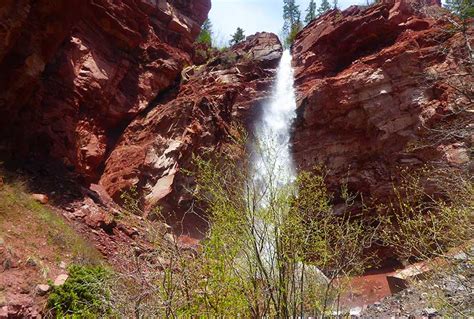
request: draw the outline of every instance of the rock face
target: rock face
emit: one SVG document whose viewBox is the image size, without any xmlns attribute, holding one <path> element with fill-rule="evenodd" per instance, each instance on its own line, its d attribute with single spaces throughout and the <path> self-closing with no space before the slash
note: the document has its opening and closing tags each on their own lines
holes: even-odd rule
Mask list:
<svg viewBox="0 0 474 319">
<path fill-rule="evenodd" d="M 186 208 L 184 190 L 192 181 L 181 173 L 181 168 L 189 168 L 192 154 L 215 150 L 226 145 L 232 122 L 239 121 L 250 126 L 261 102 L 266 96 L 283 49 L 276 35 L 265 33 L 258 33 L 224 53 L 214 50 L 205 55 L 216 56 L 206 63 L 196 53 L 208 48 L 193 44 L 210 9 L 210 0 L 183 1 L 179 0 L 132 0 L 56 1 L 8 0 L 0 3 L 0 104 L 3 114 L 0 124 L 0 157 L 31 158 L 41 161 L 57 160 L 87 182 L 98 183 L 118 202 L 122 193 L 133 188 L 142 199 L 142 207 L 148 212 L 158 203 L 168 210 Z M 95 225 L 104 218 L 101 212 L 86 217 L 86 224 Z M 197 61 L 202 65 L 187 67 Z"/>
<path fill-rule="evenodd" d="M 294 127 L 293 150 L 298 166 L 302 169 L 310 169 L 316 164 L 323 164 L 329 169 L 328 182 L 334 190 L 346 177 L 351 191 L 361 192 L 367 197 L 385 198 L 392 190 L 392 182 L 400 174 L 400 166 L 415 166 L 438 161 L 458 166 L 470 164 L 468 149 L 471 145 L 472 125 L 472 98 L 470 105 L 468 95 L 458 93 L 460 88 L 472 93 L 472 66 L 462 61 L 469 61 L 469 47 L 466 41 L 472 41 L 473 29 L 469 29 L 466 33 L 447 31 L 455 29 L 445 17 L 446 12 L 439 7 L 420 6 L 412 2 L 397 1 L 378 4 L 366 9 L 353 6 L 342 12 L 333 10 L 312 22 L 298 35 L 292 48 L 298 97 L 298 115 Z M 440 139 L 434 143 L 422 143 L 434 137 L 433 128 L 458 110 L 463 109 L 464 118 L 458 131 L 462 136 Z"/>
<path fill-rule="evenodd" d="M 88 179 L 98 179 L 105 160 L 119 135 L 130 121 L 147 107 L 156 96 L 170 87 L 177 80 L 184 65 L 190 64 L 193 51 L 192 45 L 210 8 L 210 0 L 183 1 L 173 0 L 127 0 L 121 1 L 103 0 L 87 1 L 7 0 L 0 3 L 0 106 L 3 115 L 0 121 L 1 150 L 18 155 L 45 155 L 62 161 Z"/>
<path fill-rule="evenodd" d="M 0 5 L 0 107 L 3 113 L 0 122 L 0 154 L 57 159 L 86 179 L 97 183 L 117 202 L 124 191 L 134 190 L 142 200 L 141 205 L 148 213 L 158 204 L 168 211 L 184 211 L 191 200 L 186 190 L 193 182 L 182 170 L 192 167 L 191 154 L 210 152 L 227 146 L 232 123 L 238 121 L 250 128 L 262 102 L 268 97 L 282 47 L 274 34 L 258 33 L 225 52 L 205 52 L 214 57 L 208 62 L 196 51 L 208 48 L 192 45 L 210 9 L 210 0 L 99 0 L 89 1 L 5 0 Z M 350 189 L 374 197 L 382 198 L 388 194 L 401 166 L 414 166 L 441 160 L 453 166 L 469 165 L 471 159 L 468 150 L 472 144 L 472 82 L 472 26 L 464 33 L 457 31 L 456 21 L 446 18 L 438 0 L 386 0 L 368 8 L 354 6 L 344 11 L 332 10 L 314 21 L 299 33 L 292 48 L 298 97 L 298 116 L 294 125 L 293 150 L 299 169 L 310 169 L 316 164 L 323 164 L 329 169 L 328 184 L 334 190 L 343 179 L 347 179 Z M 444 121 L 461 108 L 464 118 L 459 133 L 430 145 L 419 146 L 432 136 L 432 128 Z M 91 227 L 110 227 L 106 214 L 99 212 L 86 218 Z"/>
<path fill-rule="evenodd" d="M 186 190 L 193 180 L 181 172 L 182 168 L 191 169 L 193 154 L 204 154 L 226 146 L 229 142 L 228 137 L 234 121 L 251 124 L 259 106 L 268 97 L 275 70 L 282 53 L 282 47 L 276 35 L 267 33 L 258 33 L 211 60 L 205 65 L 189 67 L 183 70 L 183 80 L 178 90 L 165 97 L 150 111 L 134 120 L 127 128 L 108 159 L 100 182 L 114 199 L 119 200 L 122 193 L 133 187 L 143 200 L 143 207 L 148 211 L 158 203 L 166 210 L 183 211 L 191 198 Z"/>
</svg>

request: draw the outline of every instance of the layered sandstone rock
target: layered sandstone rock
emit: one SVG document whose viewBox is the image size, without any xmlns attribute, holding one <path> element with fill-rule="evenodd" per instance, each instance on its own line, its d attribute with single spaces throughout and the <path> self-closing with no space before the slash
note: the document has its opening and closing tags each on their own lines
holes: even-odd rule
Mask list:
<svg viewBox="0 0 474 319">
<path fill-rule="evenodd" d="M 143 206 L 147 212 L 158 204 L 168 211 L 183 212 L 188 206 L 190 198 L 191 178 L 182 173 L 183 168 L 190 169 L 192 165 L 192 154 L 200 155 L 220 149 L 230 142 L 228 138 L 234 122 L 239 122 L 250 126 L 262 102 L 268 97 L 277 65 L 282 53 L 282 47 L 276 35 L 267 33 L 258 33 L 211 60 L 205 65 L 188 67 L 183 72 L 183 79 L 178 91 L 162 98 L 153 109 L 133 121 L 127 128 L 108 159 L 100 182 L 114 199 L 119 200 L 122 193 L 134 187 L 143 200 Z"/>
<path fill-rule="evenodd" d="M 392 190 L 392 181 L 398 177 L 402 166 L 412 167 L 440 161 L 454 166 L 467 165 L 471 160 L 469 153 L 472 131 L 472 101 L 458 89 L 472 90 L 472 64 L 467 40 L 472 42 L 473 28 L 462 34 L 445 16 L 446 12 L 438 7 L 420 7 L 411 2 L 399 1 L 395 3 L 388 2 L 365 9 L 353 7 L 341 12 L 334 10 L 315 20 L 299 33 L 292 48 L 298 97 L 298 116 L 294 127 L 293 150 L 297 163 L 301 169 L 310 169 L 316 164 L 324 164 L 329 170 L 328 180 L 330 186 L 335 190 L 342 181 L 347 181 L 352 191 L 361 192 L 367 197 L 385 198 Z M 458 132 L 464 134 L 454 134 L 433 142 L 435 133 L 432 129 L 460 109 L 464 109 Z"/>
<path fill-rule="evenodd" d="M 0 101 L 3 115 L 0 121 L 2 148 L 18 155 L 45 155 L 55 158 L 72 167 L 86 178 L 97 179 L 107 155 L 113 146 L 118 136 L 132 119 L 146 108 L 155 97 L 175 83 L 185 65 L 190 64 L 193 51 L 192 45 L 210 8 L 210 0 L 184 1 L 145 0 L 45 1 L 18 0 L 0 3 L 0 68 L 2 72 L 0 80 Z"/>
</svg>

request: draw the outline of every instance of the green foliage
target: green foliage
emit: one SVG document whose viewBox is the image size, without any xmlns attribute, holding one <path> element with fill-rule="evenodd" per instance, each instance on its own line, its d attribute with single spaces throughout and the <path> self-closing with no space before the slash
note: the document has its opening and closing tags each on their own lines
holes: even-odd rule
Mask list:
<svg viewBox="0 0 474 319">
<path fill-rule="evenodd" d="M 202 43 L 207 45 L 210 47 L 212 47 L 212 33 L 213 35 L 212 28 L 212 24 L 210 20 L 208 19 L 206 19 L 201 28 L 201 31 L 196 41 L 199 43 Z"/>
<path fill-rule="evenodd" d="M 322 1 L 319 8 L 318 9 L 318 14 L 321 15 L 322 15 L 328 11 L 331 10 L 331 5 L 330 5 L 328 0 L 322 0 Z"/>
<path fill-rule="evenodd" d="M 474 235 L 474 185 L 470 176 L 457 169 L 446 167 L 441 168 L 425 167 L 415 171 L 402 170 L 402 181 L 394 186 L 395 198 L 386 205 L 378 205 L 381 223 L 380 240 L 393 251 L 397 257 L 407 262 L 417 261 L 421 262 L 410 266 L 424 274 L 422 280 L 410 280 L 410 285 L 427 296 L 428 301 L 444 316 L 449 318 L 466 317 L 472 316 L 472 301 L 469 297 L 469 292 L 473 290 L 472 280 L 473 276 L 474 250 L 472 243 L 472 239 Z M 450 287 L 464 287 L 455 292 Z"/>
<path fill-rule="evenodd" d="M 311 0 L 309 4 L 307 9 L 306 10 L 307 13 L 304 20 L 306 24 L 310 23 L 316 16 L 316 4 L 314 0 Z"/>
<path fill-rule="evenodd" d="M 47 306 L 51 313 L 56 318 L 96 318 L 101 317 L 110 313 L 110 309 L 106 305 L 106 299 L 108 295 L 104 288 L 104 283 L 110 275 L 110 272 L 102 266 L 85 266 L 73 265 L 68 269 L 69 277 L 62 286 L 54 287 L 48 298 Z"/>
<path fill-rule="evenodd" d="M 296 5 L 294 0 L 284 0 L 283 13 L 284 25 L 283 29 L 286 33 L 287 32 L 291 29 L 292 26 L 300 21 L 300 16 L 301 14 L 299 9 L 299 5 Z"/>
<path fill-rule="evenodd" d="M 216 309 L 215 315 L 240 314 L 244 317 L 289 317 L 304 313 L 326 313 L 332 306 L 331 299 L 345 289 L 342 284 L 334 285 L 335 279 L 358 274 L 366 268 L 371 260 L 365 256 L 364 248 L 368 246 L 373 234 L 369 226 L 350 217 L 348 213 L 336 217 L 332 212 L 331 195 L 326 188 L 321 169 L 311 173 L 301 173 L 296 181 L 285 186 L 275 185 L 273 177 L 258 184 L 254 183 L 246 164 L 220 155 L 218 161 L 208 161 L 196 158 L 198 192 L 195 196 L 206 205 L 211 226 L 207 239 L 204 243 L 207 276 L 205 290 L 210 291 L 205 300 L 211 309 Z M 267 166 L 274 177 L 279 172 L 272 169 L 271 159 Z M 320 270 L 325 270 L 326 277 Z"/>
<path fill-rule="evenodd" d="M 201 31 L 201 32 L 198 37 L 197 40 L 198 43 L 202 43 L 207 45 L 211 47 L 212 45 L 212 36 L 210 32 L 206 31 Z"/>
<path fill-rule="evenodd" d="M 378 209 L 381 214 L 382 226 L 381 238 L 401 257 L 408 260 L 415 258 L 421 260 L 437 256 L 443 256 L 448 249 L 460 246 L 474 236 L 473 219 L 472 213 L 474 209 L 474 186 L 471 180 L 465 178 L 458 172 L 451 170 L 438 170 L 426 167 L 415 172 L 402 171 L 403 179 L 399 185 L 394 186 L 395 199 L 387 205 L 379 205 Z M 436 194 L 431 194 L 426 191 L 426 185 L 436 189 Z"/>
<path fill-rule="evenodd" d="M 239 43 L 245 39 L 244 31 L 242 28 L 238 27 L 235 32 L 231 37 L 230 44 L 231 46 L 236 44 Z"/>
<path fill-rule="evenodd" d="M 196 207 L 207 213 L 209 228 L 199 247 L 191 251 L 182 248 L 171 234 L 161 231 L 149 230 L 157 236 L 155 252 L 137 254 L 133 250 L 131 259 L 136 267 L 108 285 L 113 296 L 109 304 L 123 317 L 203 317 L 282 318 L 307 316 L 322 317 L 332 314 L 337 308 L 339 296 L 350 288 L 350 279 L 377 265 L 376 260 L 369 252 L 375 239 L 404 253 L 407 258 L 423 253 L 420 258 L 443 254 L 446 245 L 454 247 L 473 235 L 459 226 L 469 224 L 468 212 L 472 212 L 472 186 L 454 187 L 465 184 L 459 182 L 446 184 L 440 188 L 449 192 L 431 216 L 426 214 L 434 202 L 427 202 L 418 178 L 412 178 L 393 205 L 376 207 L 394 216 L 388 219 L 382 214 L 371 219 L 366 208 L 355 207 L 354 202 L 361 197 L 350 192 L 344 180 L 336 197 L 326 186 L 324 168 L 316 167 L 310 172 L 300 172 L 295 181 L 284 186 L 275 183 L 279 173 L 271 159 L 265 165 L 271 176 L 264 180 L 255 181 L 250 170 L 249 159 L 243 156 L 236 160 L 237 148 L 227 153 L 209 154 L 194 158 L 196 188 L 193 192 Z M 246 145 L 236 132 L 236 144 Z M 337 211 L 332 205 L 336 199 L 338 203 Z M 428 173 L 439 181 L 441 176 Z"/>
<path fill-rule="evenodd" d="M 302 27 L 303 26 L 299 23 L 292 26 L 291 30 L 285 40 L 285 46 L 289 48 L 294 41 L 299 31 L 301 31 Z"/>
<path fill-rule="evenodd" d="M 137 186 L 133 185 L 127 190 L 129 191 L 125 191 L 120 194 L 120 199 L 123 201 L 122 206 L 125 210 L 125 213 L 129 213 L 134 214 L 140 216 L 144 213 L 143 212 L 140 205 L 139 194 L 137 190 Z"/>
<path fill-rule="evenodd" d="M 462 19 L 474 18 L 474 5 L 472 1 L 473 0 L 446 0 L 446 5 L 445 3 L 446 8 L 447 8 Z"/>
<path fill-rule="evenodd" d="M 294 0 L 284 0 L 283 13 L 284 24 L 283 29 L 283 33 L 285 36 L 285 45 L 288 46 L 292 43 L 297 33 L 301 30 L 302 26 L 301 21 L 301 13 L 298 5 L 296 5 Z"/>
</svg>

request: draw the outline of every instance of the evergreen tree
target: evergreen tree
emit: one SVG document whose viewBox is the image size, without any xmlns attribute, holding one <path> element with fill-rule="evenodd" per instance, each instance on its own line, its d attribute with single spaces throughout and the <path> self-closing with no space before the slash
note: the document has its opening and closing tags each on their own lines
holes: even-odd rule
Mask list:
<svg viewBox="0 0 474 319">
<path fill-rule="evenodd" d="M 287 46 L 291 45 L 296 34 L 300 31 L 302 26 L 301 23 L 301 13 L 299 9 L 299 5 L 295 5 L 295 0 L 283 0 L 284 4 L 283 9 L 283 17 L 284 21 L 283 32 L 285 36 L 285 42 Z"/>
<path fill-rule="evenodd" d="M 197 42 L 207 44 L 208 46 L 212 46 L 212 24 L 210 20 L 208 19 L 206 19 L 203 24 L 201 28 L 201 31 L 197 39 Z"/>
<path fill-rule="evenodd" d="M 331 5 L 330 5 L 328 0 L 322 0 L 321 4 L 318 10 L 318 14 L 321 15 L 325 13 L 330 10 L 331 10 Z"/>
<path fill-rule="evenodd" d="M 232 39 L 231 37 L 230 44 L 231 46 L 236 44 L 239 43 L 245 39 L 245 36 L 244 31 L 242 28 L 238 27 L 233 35 L 231 35 Z"/>
<path fill-rule="evenodd" d="M 315 0 L 311 0 L 306 11 L 307 13 L 305 19 L 305 23 L 307 24 L 311 22 L 316 16 L 316 3 L 313 1 Z"/>
<path fill-rule="evenodd" d="M 333 8 L 336 9 L 338 8 L 338 0 L 333 0 Z"/>
<path fill-rule="evenodd" d="M 302 21 L 297 21 L 292 27 L 285 40 L 285 43 L 284 43 L 286 47 L 290 47 L 299 31 L 301 31 L 301 30 L 303 26 L 301 22 Z"/>
<path fill-rule="evenodd" d="M 470 18 L 474 17 L 474 3 L 470 0 L 446 0 L 446 8 L 447 8 L 455 14 L 459 16 L 461 19 L 466 20 Z"/>
<path fill-rule="evenodd" d="M 284 24 L 283 31 L 286 33 L 290 32 L 294 25 L 300 22 L 300 16 L 301 14 L 299 9 L 299 5 L 295 5 L 295 0 L 284 0 L 283 14 Z"/>
</svg>

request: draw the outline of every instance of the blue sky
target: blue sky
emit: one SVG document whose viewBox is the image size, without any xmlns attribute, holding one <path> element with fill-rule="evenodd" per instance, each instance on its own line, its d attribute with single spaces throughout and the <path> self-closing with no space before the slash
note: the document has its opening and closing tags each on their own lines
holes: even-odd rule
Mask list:
<svg viewBox="0 0 474 319">
<path fill-rule="evenodd" d="M 237 27 L 244 28 L 246 36 L 261 31 L 273 32 L 279 34 L 283 25 L 282 12 L 283 0 L 212 0 L 212 7 L 209 16 L 213 25 L 214 36 L 216 45 L 221 46 L 229 41 L 231 35 Z M 343 9 L 353 4 L 362 4 L 366 2 L 365 0 L 338 0 L 339 7 Z M 296 0 L 296 3 L 300 5 L 300 9 L 302 12 L 302 19 L 304 19 L 306 9 L 310 0 Z M 317 7 L 322 0 L 316 0 Z M 332 4 L 332 0 L 328 1 Z"/>
</svg>

